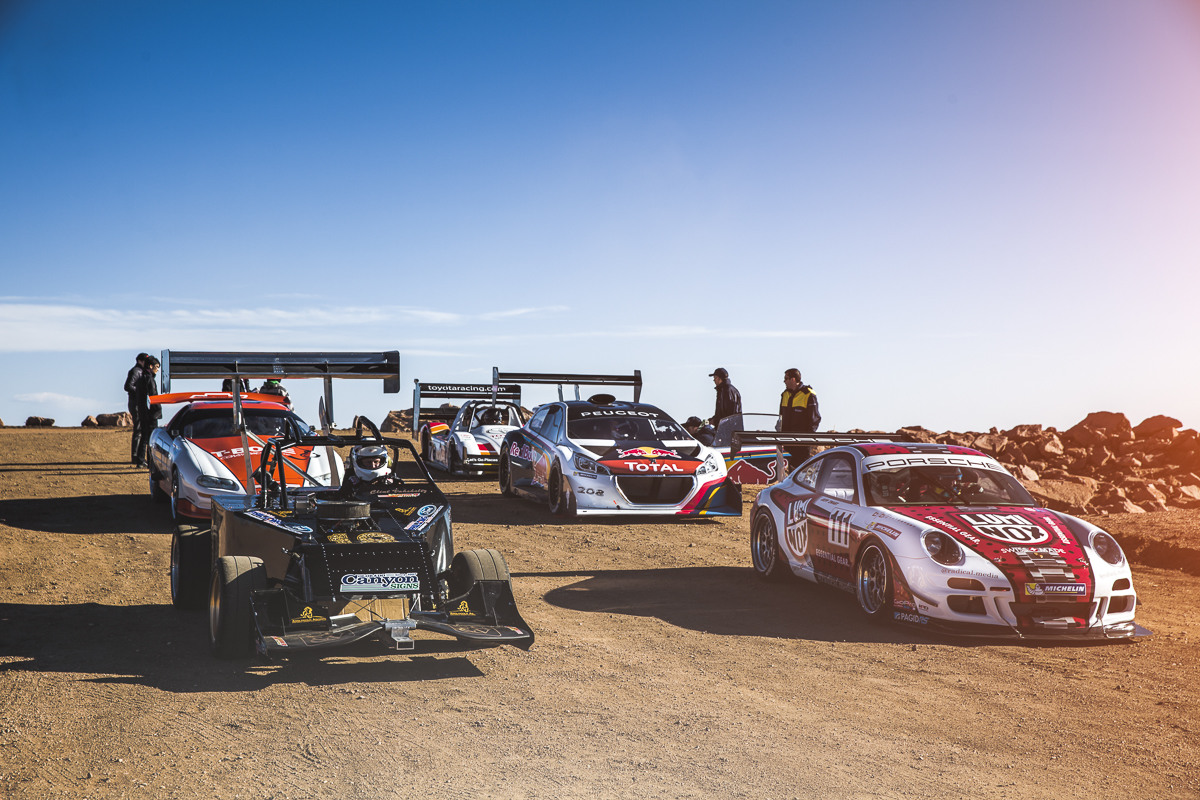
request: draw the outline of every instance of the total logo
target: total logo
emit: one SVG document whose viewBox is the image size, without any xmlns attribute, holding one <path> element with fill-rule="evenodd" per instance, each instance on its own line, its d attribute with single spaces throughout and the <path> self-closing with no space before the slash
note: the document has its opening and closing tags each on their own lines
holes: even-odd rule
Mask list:
<svg viewBox="0 0 1200 800">
<path fill-rule="evenodd" d="M 643 458 L 647 459 L 668 458 L 679 458 L 679 454 L 675 451 L 645 446 L 618 451 L 618 458 Z"/>
<path fill-rule="evenodd" d="M 622 464 L 631 471 L 640 472 L 669 473 L 676 473 L 683 474 L 688 471 L 679 466 L 670 462 L 666 462 L 660 463 L 656 461 L 644 462 L 646 461 L 623 461 Z"/>
</svg>

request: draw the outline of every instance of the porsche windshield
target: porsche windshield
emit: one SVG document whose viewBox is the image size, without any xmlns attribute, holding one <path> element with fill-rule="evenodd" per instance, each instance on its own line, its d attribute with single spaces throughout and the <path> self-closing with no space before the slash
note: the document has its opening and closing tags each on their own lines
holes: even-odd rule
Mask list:
<svg viewBox="0 0 1200 800">
<path fill-rule="evenodd" d="M 919 505 L 945 505 L 960 506 L 1001 505 L 1034 506 L 1035 502 L 1023 486 L 1010 474 L 996 470 L 964 466 L 912 466 L 895 469 L 871 471 L 864 475 L 864 486 L 868 504 L 878 506 Z"/>
</svg>

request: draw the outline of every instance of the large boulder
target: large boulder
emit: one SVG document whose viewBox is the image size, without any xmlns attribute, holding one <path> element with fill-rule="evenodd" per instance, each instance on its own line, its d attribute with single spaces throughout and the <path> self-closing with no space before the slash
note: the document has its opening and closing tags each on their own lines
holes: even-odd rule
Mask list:
<svg viewBox="0 0 1200 800">
<path fill-rule="evenodd" d="M 89 415 L 82 420 L 80 424 L 81 427 L 99 427 L 99 423 L 96 417 Z"/>
<path fill-rule="evenodd" d="M 402 411 L 398 410 L 390 411 L 380 427 L 381 432 L 387 433 L 406 432 L 412 432 L 412 409 Z"/>
<path fill-rule="evenodd" d="M 121 412 L 101 414 L 96 416 L 97 423 L 101 427 L 132 427 L 132 416 L 126 411 Z"/>
<path fill-rule="evenodd" d="M 1173 439 L 1182 425 L 1180 421 L 1171 417 L 1163 415 L 1156 415 L 1145 420 L 1132 430 L 1139 440 L 1154 437 L 1161 435 L 1162 438 Z"/>
<path fill-rule="evenodd" d="M 26 419 L 25 426 L 28 427 L 49 427 L 53 426 L 55 421 L 54 419 L 35 416 L 31 416 Z"/>
</svg>

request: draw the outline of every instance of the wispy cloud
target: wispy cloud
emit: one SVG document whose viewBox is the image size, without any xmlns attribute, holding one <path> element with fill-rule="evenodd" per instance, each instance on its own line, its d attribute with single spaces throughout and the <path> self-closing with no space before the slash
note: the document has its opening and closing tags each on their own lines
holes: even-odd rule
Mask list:
<svg viewBox="0 0 1200 800">
<path fill-rule="evenodd" d="M 17 394 L 12 398 L 18 402 L 44 406 L 49 406 L 63 410 L 73 410 L 93 408 L 98 404 L 97 400 L 50 392 Z"/>
<path fill-rule="evenodd" d="M 570 307 L 559 305 L 522 308 L 489 312 L 478 315 L 479 320 L 490 321 L 523 317 L 540 316 L 565 312 Z"/>
</svg>

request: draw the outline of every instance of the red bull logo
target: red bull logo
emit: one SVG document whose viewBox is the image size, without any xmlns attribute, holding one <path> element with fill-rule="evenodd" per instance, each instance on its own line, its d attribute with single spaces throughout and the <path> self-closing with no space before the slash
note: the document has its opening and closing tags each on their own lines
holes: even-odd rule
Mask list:
<svg viewBox="0 0 1200 800">
<path fill-rule="evenodd" d="M 679 458 L 679 454 L 675 451 L 645 446 L 623 450 L 618 451 L 617 457 L 622 459 L 627 458 L 642 458 L 646 459 L 667 458 Z"/>
</svg>

